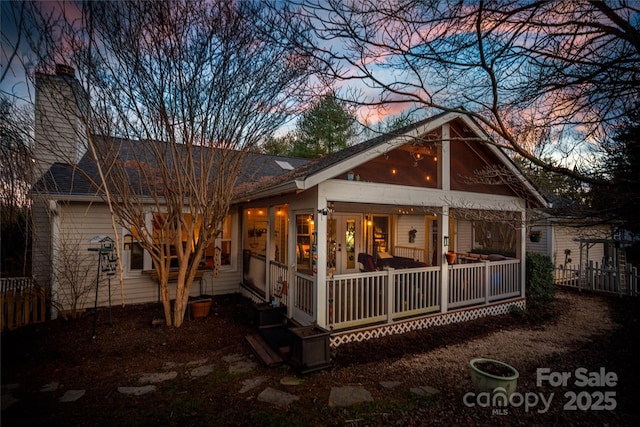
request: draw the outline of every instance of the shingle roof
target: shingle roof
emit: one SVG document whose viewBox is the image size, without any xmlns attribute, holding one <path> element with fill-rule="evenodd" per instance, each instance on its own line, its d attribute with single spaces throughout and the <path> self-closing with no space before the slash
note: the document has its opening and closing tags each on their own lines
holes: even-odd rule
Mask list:
<svg viewBox="0 0 640 427">
<path fill-rule="evenodd" d="M 67 197 L 80 196 L 99 196 L 99 186 L 101 182 L 98 169 L 91 153 L 87 151 L 76 166 L 63 163 L 54 163 L 49 170 L 45 172 L 32 189 L 36 193 L 46 193 L 50 195 L 63 195 Z M 288 173 L 290 170 L 282 167 L 277 161 L 289 163 L 294 169 L 309 163 L 309 159 L 294 158 L 249 152 L 243 154 L 242 164 L 238 181 L 239 186 L 253 184 Z M 158 168 L 157 159 L 152 155 L 145 155 L 145 149 L 150 147 L 150 144 L 165 144 L 157 141 L 143 141 L 114 138 L 94 137 L 94 143 L 103 145 L 108 144 L 118 149 L 118 160 L 122 162 L 144 159 L 150 169 Z M 130 179 L 134 181 L 138 178 L 135 173 L 131 173 Z M 196 151 L 194 157 L 199 157 Z"/>
</svg>

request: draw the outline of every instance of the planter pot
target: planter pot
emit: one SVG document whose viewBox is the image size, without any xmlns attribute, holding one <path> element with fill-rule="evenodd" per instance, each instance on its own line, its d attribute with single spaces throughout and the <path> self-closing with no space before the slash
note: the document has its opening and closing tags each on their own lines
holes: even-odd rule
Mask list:
<svg viewBox="0 0 640 427">
<path fill-rule="evenodd" d="M 542 236 L 540 235 L 530 235 L 529 237 L 531 242 L 540 242 L 542 238 Z"/>
<path fill-rule="evenodd" d="M 470 361 L 470 369 L 471 379 L 475 389 L 478 392 L 491 392 L 497 388 L 503 388 L 508 397 L 515 392 L 519 375 L 518 371 L 513 367 L 503 362 L 491 359 L 483 358 L 475 358 Z"/>
<path fill-rule="evenodd" d="M 208 316 L 210 309 L 212 305 L 212 299 L 205 299 L 203 300 L 199 300 L 191 302 L 189 304 L 192 318 L 202 318 Z"/>
<path fill-rule="evenodd" d="M 303 374 L 330 367 L 330 350 L 329 346 L 330 332 L 316 326 L 309 326 L 307 327 L 291 328 L 291 343 L 289 363 L 299 372 Z"/>
<path fill-rule="evenodd" d="M 449 264 L 453 264 L 455 263 L 456 253 L 454 252 L 447 252 L 446 255 L 447 263 Z"/>
<path fill-rule="evenodd" d="M 254 319 L 255 325 L 259 328 L 278 326 L 282 326 L 286 321 L 285 310 L 285 306 L 273 306 L 267 303 L 263 303 L 259 304 L 254 304 Z"/>
</svg>

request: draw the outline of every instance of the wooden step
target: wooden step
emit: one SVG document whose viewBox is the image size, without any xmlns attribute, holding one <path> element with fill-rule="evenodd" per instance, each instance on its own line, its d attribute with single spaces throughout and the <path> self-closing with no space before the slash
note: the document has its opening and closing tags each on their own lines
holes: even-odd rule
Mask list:
<svg viewBox="0 0 640 427">
<path fill-rule="evenodd" d="M 257 357 L 262 361 L 265 366 L 270 367 L 281 365 L 284 361 L 280 355 L 274 350 L 270 346 L 260 334 L 253 334 L 244 337 L 246 342 Z"/>
</svg>

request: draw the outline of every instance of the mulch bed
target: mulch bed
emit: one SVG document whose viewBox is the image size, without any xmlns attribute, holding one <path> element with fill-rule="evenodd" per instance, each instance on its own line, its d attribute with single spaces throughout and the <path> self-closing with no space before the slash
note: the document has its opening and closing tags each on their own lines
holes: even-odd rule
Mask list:
<svg viewBox="0 0 640 427">
<path fill-rule="evenodd" d="M 375 422 L 349 421 L 354 413 L 341 409 L 327 409 L 325 400 L 332 385 L 341 382 L 374 384 L 380 381 L 377 366 L 397 360 L 407 354 L 417 354 L 478 338 L 508 328 L 541 328 L 557 319 L 557 312 L 571 307 L 559 307 L 536 316 L 522 317 L 510 315 L 480 319 L 462 324 L 441 327 L 340 346 L 334 356 L 332 369 L 305 377 L 305 387 L 296 390 L 305 404 L 293 409 L 272 410 L 254 399 L 238 393 L 242 380 L 259 375 L 276 384 L 282 376 L 294 374 L 287 367 L 270 369 L 260 368 L 251 375 L 232 377 L 221 369 L 218 374 L 197 381 L 181 374 L 177 380 L 162 387 L 151 399 L 145 396 L 125 398 L 117 393 L 117 387 L 133 385 L 138 374 L 161 371 L 166 362 L 181 364 L 205 358 L 222 367 L 222 357 L 234 353 L 251 355 L 242 338 L 254 332 L 252 303 L 236 294 L 215 297 L 210 316 L 202 319 L 186 320 L 181 328 L 154 327 L 151 320 L 163 316 L 160 304 L 133 305 L 99 310 L 93 339 L 93 313 L 72 321 L 57 320 L 28 326 L 2 334 L 2 385 L 19 384 L 13 395 L 19 400 L 2 412 L 2 425 L 157 425 L 371 425 L 423 425 L 427 416 L 434 417 L 428 422 L 448 425 L 446 414 L 455 414 L 460 402 L 439 401 L 438 405 L 429 407 L 411 397 L 399 395 L 393 407 L 373 409 Z M 614 319 L 623 326 L 603 341 L 594 342 L 573 353 L 574 360 L 562 360 L 566 366 L 591 366 L 601 360 L 610 371 L 640 379 L 636 365 L 640 313 L 638 299 L 602 298 L 603 304 L 610 304 Z M 638 389 L 620 386 L 617 411 L 616 424 L 638 419 L 637 403 Z M 86 395 L 78 403 L 64 404 L 57 402 L 62 390 L 87 389 Z M 57 394 L 40 392 L 41 387 L 54 381 L 61 384 L 61 392 Z M 489 418 L 493 424 L 521 424 L 513 418 Z M 487 419 L 469 419 L 468 424 L 482 425 Z M 596 414 L 598 422 L 607 422 L 606 414 Z M 630 384 L 629 377 L 620 383 Z"/>
</svg>

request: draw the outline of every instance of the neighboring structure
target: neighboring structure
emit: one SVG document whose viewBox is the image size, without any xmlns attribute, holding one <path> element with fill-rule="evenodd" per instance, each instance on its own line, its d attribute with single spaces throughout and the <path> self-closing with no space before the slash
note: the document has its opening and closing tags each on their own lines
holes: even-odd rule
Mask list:
<svg viewBox="0 0 640 427">
<path fill-rule="evenodd" d="M 624 239 L 616 238 L 614 227 L 607 225 L 594 225 L 593 221 L 563 215 L 564 210 L 562 201 L 556 201 L 547 209 L 538 211 L 540 218 L 535 220 L 529 232 L 529 237 L 526 247 L 527 252 L 543 254 L 549 256 L 554 266 L 554 277 L 556 284 L 575 288 L 621 294 L 637 295 L 637 270 L 626 261 L 625 247 L 632 242 Z"/>
<path fill-rule="evenodd" d="M 234 190 L 234 204 L 226 222 L 224 233 L 206 254 L 201 282 L 192 286 L 192 295 L 241 292 L 257 301 L 272 301 L 286 305 L 287 315 L 293 321 L 304 325 L 313 323 L 332 331 L 332 345 L 507 312 L 512 305 L 524 306 L 524 256 L 528 238 L 526 227 L 526 210 L 543 206 L 547 203 L 498 147 L 492 144 L 476 123 L 464 114 L 445 113 L 423 120 L 392 134 L 384 135 L 313 161 L 252 154 L 246 157 L 245 168 L 254 170 L 253 179 L 241 182 Z M 49 284 L 59 309 L 68 309 L 69 287 L 88 280 L 69 280 L 64 269 L 95 279 L 95 270 L 88 247 L 91 236 L 113 234 L 108 210 L 92 186 L 76 172 L 77 167 L 92 175 L 92 158 L 85 154 L 75 166 L 55 162 L 39 183 L 39 196 L 33 208 L 37 226 L 33 270 L 37 280 Z M 124 258 L 123 300 L 127 303 L 158 301 L 158 287 L 154 281 L 150 257 L 136 246 L 135 238 L 123 228 L 119 230 Z M 514 177 L 506 183 L 492 182 L 480 177 L 482 170 L 498 170 Z M 105 305 L 108 299 L 105 287 L 100 288 L 99 305 Z M 450 265 L 446 260 L 446 252 L 456 252 L 455 264 Z M 65 76 L 46 76 L 48 81 L 65 83 Z M 150 225 L 160 213 L 149 211 L 146 218 Z"/>
</svg>

